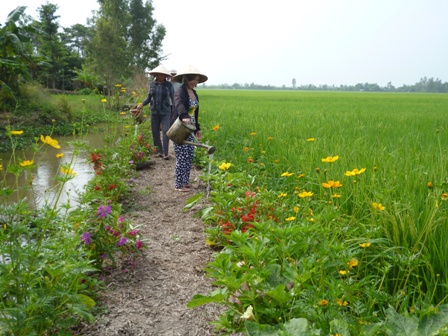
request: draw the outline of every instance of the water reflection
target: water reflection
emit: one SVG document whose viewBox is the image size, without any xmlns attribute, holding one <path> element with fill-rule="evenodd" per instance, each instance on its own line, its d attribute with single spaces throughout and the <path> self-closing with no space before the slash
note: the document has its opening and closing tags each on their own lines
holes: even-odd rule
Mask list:
<svg viewBox="0 0 448 336">
<path fill-rule="evenodd" d="M 93 167 L 90 161 L 90 151 L 84 150 L 80 150 L 79 155 L 74 155 L 74 147 L 68 142 L 79 139 L 72 136 L 67 137 L 56 137 L 61 147 L 59 150 L 49 146 L 45 146 L 45 151 L 40 152 L 35 155 L 34 159 L 36 167 L 32 172 L 24 171 L 20 176 L 18 182 L 19 187 L 23 186 L 32 181 L 32 187 L 13 193 L 6 202 L 15 202 L 26 197 L 29 204 L 33 207 L 40 207 L 46 204 L 53 206 L 60 192 L 60 188 L 55 178 L 56 176 L 61 174 L 61 165 L 72 163 L 70 167 L 77 175 L 65 184 L 57 204 L 59 206 L 70 201 L 70 206 L 73 207 L 77 205 L 77 192 L 82 192 L 84 187 L 93 176 Z M 10 157 L 9 153 L 1 153 L 0 158 L 3 165 L 3 169 L 2 173 L 6 175 L 5 184 L 13 189 L 17 189 L 15 185 L 16 180 L 14 175 L 6 172 Z M 104 133 L 95 133 L 87 135 L 84 139 L 87 144 L 87 148 L 102 148 L 104 145 Z M 30 160 L 34 154 L 30 148 L 17 153 L 20 162 L 23 159 Z M 64 154 L 62 158 L 55 157 L 60 153 Z"/>
</svg>

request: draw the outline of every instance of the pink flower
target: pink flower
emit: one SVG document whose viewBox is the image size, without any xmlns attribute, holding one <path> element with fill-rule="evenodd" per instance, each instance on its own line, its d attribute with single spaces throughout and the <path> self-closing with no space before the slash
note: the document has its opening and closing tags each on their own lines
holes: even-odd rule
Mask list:
<svg viewBox="0 0 448 336">
<path fill-rule="evenodd" d="M 138 239 L 136 241 L 136 247 L 139 251 L 142 247 L 143 245 L 143 242 Z"/>
</svg>

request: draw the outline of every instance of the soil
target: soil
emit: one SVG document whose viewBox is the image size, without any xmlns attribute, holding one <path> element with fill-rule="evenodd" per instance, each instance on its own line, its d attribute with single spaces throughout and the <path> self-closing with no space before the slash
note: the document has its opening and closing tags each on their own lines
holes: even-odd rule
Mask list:
<svg viewBox="0 0 448 336">
<path fill-rule="evenodd" d="M 174 190 L 174 176 L 175 160 L 174 156 L 169 160 L 154 157 L 149 168 L 138 172 L 132 210 L 127 214 L 139 228 L 147 247 L 131 264 L 127 263 L 102 276 L 105 283 L 105 290 L 100 293 L 97 304 L 105 310 L 97 318 L 96 323 L 83 325 L 78 334 L 94 336 L 124 335 L 159 336 L 193 336 L 218 335 L 210 323 L 219 317 L 221 306 L 209 304 L 192 309 L 187 308 L 187 304 L 195 294 L 207 294 L 212 291 L 212 279 L 206 277 L 203 269 L 212 258 L 213 251 L 205 243 L 204 225 L 199 218 L 193 218 L 194 209 L 187 212 L 181 212 L 187 199 L 199 191 L 205 191 L 207 186 L 197 178 L 201 172 L 193 169 L 190 177 L 194 188 L 189 192 L 179 192 Z"/>
</svg>

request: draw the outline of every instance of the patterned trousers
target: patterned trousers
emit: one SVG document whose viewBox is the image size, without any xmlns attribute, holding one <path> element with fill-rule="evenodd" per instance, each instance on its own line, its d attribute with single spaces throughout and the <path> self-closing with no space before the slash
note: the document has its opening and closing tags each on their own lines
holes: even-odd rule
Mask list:
<svg viewBox="0 0 448 336">
<path fill-rule="evenodd" d="M 174 148 L 176 156 L 175 177 L 175 189 L 181 189 L 186 185 L 190 183 L 190 175 L 194 154 L 194 146 L 190 145 L 182 145 L 174 144 Z M 188 141 L 194 141 L 193 135 L 188 137 Z"/>
</svg>

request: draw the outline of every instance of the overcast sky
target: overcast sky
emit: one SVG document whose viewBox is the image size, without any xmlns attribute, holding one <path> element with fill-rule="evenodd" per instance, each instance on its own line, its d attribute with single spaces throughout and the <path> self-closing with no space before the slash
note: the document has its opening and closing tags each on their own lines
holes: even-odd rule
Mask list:
<svg viewBox="0 0 448 336">
<path fill-rule="evenodd" d="M 180 71 L 190 63 L 209 77 L 209 84 L 240 84 L 249 83 L 280 86 L 291 86 L 294 78 L 297 86 L 309 84 L 350 85 L 366 82 L 386 86 L 389 81 L 396 87 L 417 82 L 424 76 L 438 78 L 444 82 L 448 81 L 448 45 L 446 41 L 448 29 L 448 0 L 230 0 L 224 1 L 202 0 L 153 0 L 154 18 L 167 29 L 162 52 L 169 57 L 162 63 L 168 68 Z M 60 24 L 65 27 L 78 23 L 85 24 L 92 11 L 99 8 L 96 0 L 53 0 L 49 2 L 59 5 Z M 28 6 L 26 14 L 38 18 L 36 9 L 47 1 L 41 0 L 0 0 L 0 23 L 4 23 L 8 13 L 19 5 Z"/>
</svg>

